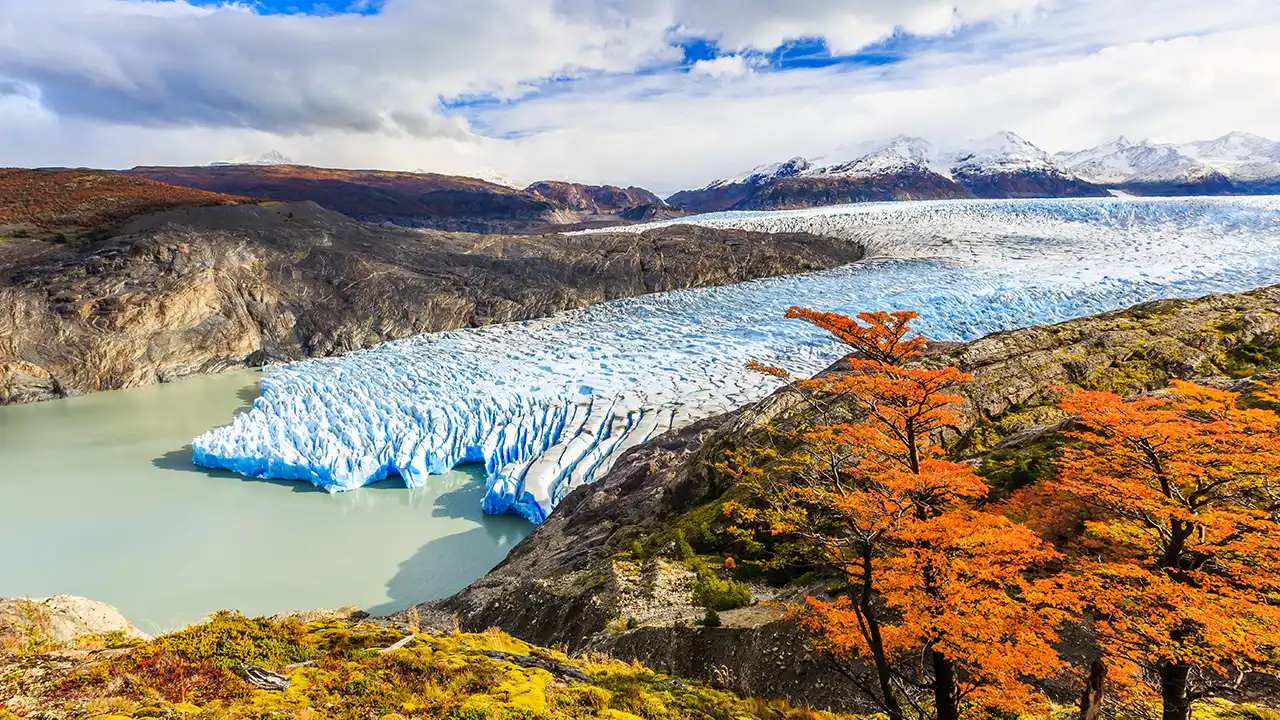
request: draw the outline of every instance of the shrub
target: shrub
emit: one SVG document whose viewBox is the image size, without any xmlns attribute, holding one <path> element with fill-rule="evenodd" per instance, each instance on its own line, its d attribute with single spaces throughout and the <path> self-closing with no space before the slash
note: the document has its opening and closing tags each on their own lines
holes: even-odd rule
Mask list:
<svg viewBox="0 0 1280 720">
<path fill-rule="evenodd" d="M 693 587 L 693 602 L 703 607 L 716 610 L 729 610 L 750 605 L 752 601 L 750 589 L 745 583 L 730 579 L 721 579 L 709 570 L 700 573 Z"/>
<path fill-rule="evenodd" d="M 719 615 L 715 609 L 708 607 L 700 623 L 702 625 L 706 627 L 720 627 L 722 624 Z"/>
<path fill-rule="evenodd" d="M 719 540 L 706 521 L 702 521 L 699 525 L 696 540 L 699 550 L 705 553 L 710 553 L 715 551 L 719 545 Z"/>
<path fill-rule="evenodd" d="M 632 541 L 631 550 L 633 557 L 636 561 L 642 561 L 645 557 L 644 549 L 640 541 L 637 539 Z"/>
<path fill-rule="evenodd" d="M 675 536 L 675 548 L 677 560 L 685 561 L 689 561 L 694 559 L 696 555 L 693 549 L 682 530 L 677 529 Z"/>
<path fill-rule="evenodd" d="M 296 620 L 275 621 L 265 618 L 250 619 L 236 612 L 219 611 L 207 623 L 158 638 L 152 645 L 157 650 L 171 651 L 195 662 L 207 662 L 222 668 L 235 669 L 245 662 L 272 669 L 316 658 L 316 650 L 302 645 L 308 626 Z"/>
</svg>

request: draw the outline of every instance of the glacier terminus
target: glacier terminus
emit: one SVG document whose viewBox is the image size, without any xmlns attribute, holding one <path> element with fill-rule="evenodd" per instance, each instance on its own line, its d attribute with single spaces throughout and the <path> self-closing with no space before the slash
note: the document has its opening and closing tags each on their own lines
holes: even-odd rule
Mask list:
<svg viewBox="0 0 1280 720">
<path fill-rule="evenodd" d="M 488 485 L 483 510 L 542 521 L 569 492 L 602 476 L 624 451 L 665 431 L 757 401 L 776 389 L 779 381 L 748 371 L 743 364 L 752 359 L 811 375 L 843 356 L 842 347 L 821 331 L 782 316 L 792 304 L 836 312 L 909 309 L 922 313 L 917 329 L 941 340 L 971 340 L 993 331 L 1070 319 L 1154 299 L 1240 291 L 1277 282 L 1280 277 L 1280 197 L 954 201 L 859 204 L 793 211 L 716 213 L 673 221 L 763 231 L 807 231 L 863 244 L 868 260 L 831 271 L 617 300 L 539 320 L 418 336 L 355 354 L 267 368 L 254 407 L 193 441 L 193 460 L 201 466 L 227 469 L 247 476 L 305 481 L 332 492 L 350 490 L 396 475 L 416 487 L 462 463 L 484 463 Z"/>
</svg>

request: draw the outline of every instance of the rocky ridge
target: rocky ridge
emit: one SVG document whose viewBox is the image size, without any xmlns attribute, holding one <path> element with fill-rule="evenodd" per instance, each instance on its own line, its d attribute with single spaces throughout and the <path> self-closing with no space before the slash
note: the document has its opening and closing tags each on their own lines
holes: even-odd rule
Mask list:
<svg viewBox="0 0 1280 720">
<path fill-rule="evenodd" d="M 855 243 L 800 234 L 775 235 L 684 226 L 634 234 L 483 236 L 362 224 L 311 203 L 265 203 L 204 207 L 185 206 L 131 220 L 77 243 L 0 236 L 0 404 L 28 402 L 102 390 L 119 389 L 244 366 L 345 353 L 414 334 L 536 318 L 602 301 L 666 290 L 733 283 L 755 278 L 825 269 L 857 261 L 864 251 Z"/>
</svg>

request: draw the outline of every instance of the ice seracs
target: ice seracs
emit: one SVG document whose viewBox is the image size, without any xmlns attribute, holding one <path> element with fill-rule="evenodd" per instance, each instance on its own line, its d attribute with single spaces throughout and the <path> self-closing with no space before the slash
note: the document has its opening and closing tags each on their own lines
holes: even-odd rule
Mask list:
<svg viewBox="0 0 1280 720">
<path fill-rule="evenodd" d="M 743 368 L 748 359 L 785 366 L 800 374 L 818 372 L 844 351 L 822 332 L 782 316 L 791 304 L 849 313 L 872 309 L 922 310 L 921 330 L 939 339 L 964 340 L 1002 329 L 1061 320 L 1157 298 L 1237 291 L 1275 282 L 1280 275 L 1280 197 L 1060 201 L 956 201 L 862 204 L 782 212 L 733 212 L 681 220 L 705 225 L 768 231 L 806 231 L 858 241 L 873 253 L 864 263 L 826 272 L 630 298 L 534 321 L 420 336 L 352 355 L 270 368 L 262 381 L 262 394 L 251 409 L 192 442 L 196 463 L 252 476 L 299 480 L 337 493 L 396 475 L 409 487 L 430 482 L 430 476 L 465 462 L 483 463 L 488 480 L 483 509 L 541 521 L 568 493 L 603 476 L 626 450 L 667 430 L 759 400 L 779 386 L 776 381 Z"/>
</svg>

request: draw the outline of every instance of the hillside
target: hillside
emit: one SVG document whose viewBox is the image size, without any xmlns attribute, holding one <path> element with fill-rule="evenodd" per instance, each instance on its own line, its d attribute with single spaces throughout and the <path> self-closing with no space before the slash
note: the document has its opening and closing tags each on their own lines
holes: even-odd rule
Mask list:
<svg viewBox="0 0 1280 720">
<path fill-rule="evenodd" d="M 560 205 L 519 190 L 473 178 L 427 173 L 331 169 L 292 165 L 221 165 L 202 167 L 140 167 L 125 171 L 129 176 L 142 177 L 191 188 L 281 201 L 312 202 L 356 220 L 453 231 L 490 233 L 539 231 L 555 224 Z"/>
<path fill-rule="evenodd" d="M 232 720 L 269 717 L 278 718 L 501 720 L 657 719 L 688 720 L 837 720 L 837 716 L 788 707 L 785 703 L 746 699 L 728 691 L 659 674 L 640 665 L 602 656 L 570 658 L 560 651 L 531 646 L 495 630 L 477 634 L 426 634 L 407 627 L 363 622 L 341 611 L 266 619 L 249 619 L 233 613 L 216 614 L 209 622 L 149 641 L 131 641 L 120 633 L 78 637 L 64 648 L 39 636 L 39 625 L 25 625 L 9 635 L 0 628 L 0 670 L 0 720 L 32 719 L 217 717 Z M 252 672 L 260 685 L 252 684 L 247 673 Z"/>
<path fill-rule="evenodd" d="M 680 556 L 675 530 L 681 530 L 707 567 L 727 568 L 729 577 L 748 583 L 753 601 L 787 601 L 841 590 L 841 578 L 811 574 L 803 556 L 788 555 L 765 537 L 754 545 L 727 531 L 726 502 L 744 500 L 742 489 L 715 467 L 727 450 L 750 443 L 764 424 L 801 422 L 810 407 L 789 389 L 760 403 L 665 435 L 624 455 L 605 478 L 573 491 L 497 569 L 454 597 L 421 606 L 422 616 L 461 621 L 464 630 L 496 625 L 522 639 L 545 644 L 565 643 L 572 651 L 598 651 L 634 656 L 660 670 L 697 678 L 714 678 L 721 667 L 730 667 L 740 687 L 754 694 L 783 697 L 821 707 L 850 707 L 854 699 L 840 676 L 809 651 L 797 630 L 760 603 L 719 613 L 724 627 L 695 627 L 706 611 L 689 597 L 699 577 Z M 1055 385 L 1129 393 L 1162 386 L 1171 378 L 1198 378 L 1220 386 L 1280 367 L 1280 285 L 1247 293 L 1181 301 L 1162 301 L 1055 325 L 995 334 L 965 345 L 933 345 L 932 363 L 951 364 L 975 375 L 956 449 L 979 464 L 992 486 L 1004 493 L 1042 478 L 1062 414 L 1047 405 Z M 1076 662 L 1092 647 L 1088 633 L 1071 632 L 1067 652 Z M 1077 682 L 1066 677 L 1047 688 L 1064 702 L 1078 694 Z M 1241 697 L 1263 698 L 1279 689 L 1265 684 Z M 619 622 L 635 629 L 617 632 Z"/>
<path fill-rule="evenodd" d="M 630 223 L 624 213 L 642 213 L 644 208 L 664 205 L 661 200 L 644 189 L 545 181 L 521 190 L 475 178 L 431 173 L 332 169 L 282 164 L 222 164 L 196 167 L 139 167 L 124 172 L 130 176 L 147 178 L 190 188 L 280 201 L 311 202 L 360 221 L 451 231 L 485 233 L 537 233 Z"/>
<path fill-rule="evenodd" d="M 536 318 L 606 300 L 671 289 L 727 284 L 754 278 L 831 268 L 861 259 L 863 250 L 855 243 L 797 234 L 771 235 L 685 226 L 632 234 L 517 236 L 482 236 L 362 224 L 313 203 L 266 203 L 220 207 L 183 206 L 101 230 L 93 244 L 76 246 L 32 239 L 0 240 L 0 405 L 136 386 L 241 366 L 346 353 L 414 334 Z"/>
<path fill-rule="evenodd" d="M 178 206 L 208 206 L 250 202 L 247 198 L 193 189 L 142 178 L 127 177 L 104 171 L 79 169 L 59 170 L 34 170 L 0 167 L 0 237 L 52 237 L 61 235 L 68 240 L 90 230 L 101 230 L 137 216 Z"/>
</svg>

